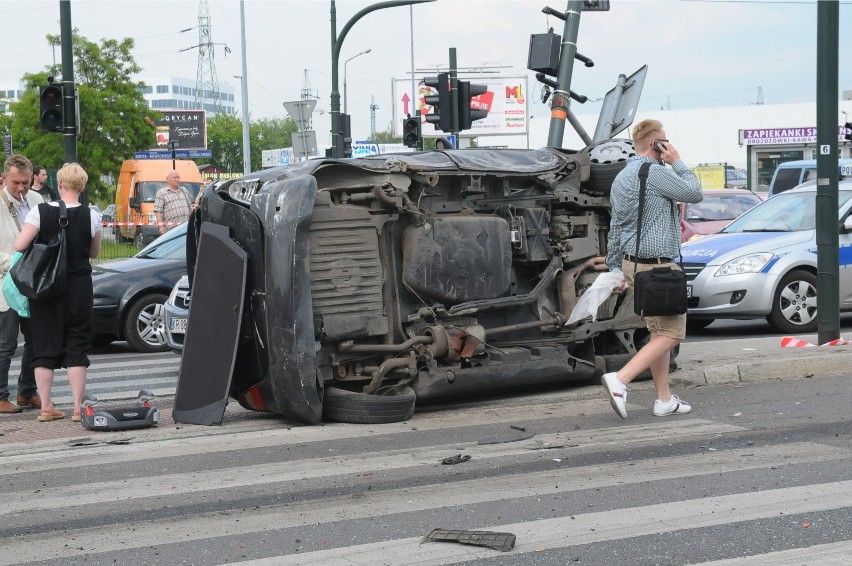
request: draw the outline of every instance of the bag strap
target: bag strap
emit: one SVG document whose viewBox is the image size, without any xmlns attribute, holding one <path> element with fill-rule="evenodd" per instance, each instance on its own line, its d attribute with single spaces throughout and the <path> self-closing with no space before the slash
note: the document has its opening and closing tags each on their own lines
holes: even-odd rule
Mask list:
<svg viewBox="0 0 852 566">
<path fill-rule="evenodd" d="M 14 220 L 17 227 L 19 234 L 21 230 L 21 227 L 17 213 L 14 208 L 13 204 L 9 200 L 6 195 L 5 190 L 0 189 L 0 196 L 5 203 L 9 209 L 10 214 Z"/>
<path fill-rule="evenodd" d="M 636 248 L 634 256 L 634 273 L 636 272 L 640 238 L 645 198 L 647 180 L 651 164 L 650 162 L 643 162 L 640 167 L 638 175 L 640 184 L 637 225 Z M 678 244 L 679 264 L 682 270 L 682 252 Z M 672 210 L 672 214 L 674 219 L 674 201 L 671 202 Z"/>
<path fill-rule="evenodd" d="M 65 202 L 59 199 L 58 204 L 60 214 L 59 219 L 59 225 L 62 230 L 64 230 L 68 224 L 67 212 L 67 208 Z"/>
</svg>

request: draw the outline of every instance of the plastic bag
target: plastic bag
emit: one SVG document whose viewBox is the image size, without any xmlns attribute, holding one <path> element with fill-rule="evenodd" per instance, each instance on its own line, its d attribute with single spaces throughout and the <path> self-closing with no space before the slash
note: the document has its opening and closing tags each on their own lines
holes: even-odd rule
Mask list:
<svg viewBox="0 0 852 566">
<path fill-rule="evenodd" d="M 9 307 L 16 311 L 21 317 L 30 318 L 30 313 L 29 301 L 26 296 L 22 295 L 12 279 L 11 275 L 7 272 L 3 279 L 2 288 L 2 292 Z M 11 259 L 9 271 L 11 271 L 11 267 L 21 258 L 23 252 L 16 252 Z"/>
<path fill-rule="evenodd" d="M 598 276 L 590 287 L 581 295 L 570 315 L 568 320 L 565 325 L 570 325 L 590 316 L 593 322 L 596 319 L 598 308 L 607 300 L 615 289 L 619 289 L 623 290 L 625 286 L 624 276 L 621 270 L 614 270 L 602 273 Z"/>
</svg>

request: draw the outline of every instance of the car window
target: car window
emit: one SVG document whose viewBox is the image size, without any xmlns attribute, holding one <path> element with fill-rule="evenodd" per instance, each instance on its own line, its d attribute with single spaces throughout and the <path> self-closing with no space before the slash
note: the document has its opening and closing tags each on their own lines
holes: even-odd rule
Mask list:
<svg viewBox="0 0 852 566">
<path fill-rule="evenodd" d="M 802 171 L 801 167 L 793 167 L 789 168 L 778 168 L 772 187 L 772 194 L 774 195 L 792 188 L 800 184 L 800 179 Z"/>
<path fill-rule="evenodd" d="M 166 186 L 166 182 L 156 182 L 146 181 L 137 184 L 136 194 L 142 196 L 142 202 L 154 203 L 156 195 L 157 191 Z M 191 197 L 194 198 L 198 193 L 202 186 L 202 183 L 188 182 L 181 182 L 180 186 L 184 188 L 189 192 Z"/>
<path fill-rule="evenodd" d="M 706 221 L 733 220 L 760 202 L 760 198 L 755 195 L 735 195 L 706 195 L 700 203 L 687 204 L 686 217 L 687 221 Z"/>
<path fill-rule="evenodd" d="M 183 223 L 173 229 L 160 236 L 134 256 L 138 258 L 159 259 L 182 260 L 186 260 L 186 231 L 187 223 Z"/>
<path fill-rule="evenodd" d="M 815 213 L 816 191 L 783 193 L 765 201 L 747 212 L 721 231 L 724 233 L 774 231 L 792 231 L 813 230 L 815 226 Z M 852 196 L 852 191 L 839 191 L 839 204 L 841 208 Z"/>
</svg>

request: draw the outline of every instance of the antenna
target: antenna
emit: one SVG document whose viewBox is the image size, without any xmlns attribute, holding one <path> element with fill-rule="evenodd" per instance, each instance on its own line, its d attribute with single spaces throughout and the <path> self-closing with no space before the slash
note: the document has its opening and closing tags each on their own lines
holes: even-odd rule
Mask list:
<svg viewBox="0 0 852 566">
<path fill-rule="evenodd" d="M 757 89 L 757 98 L 753 105 L 764 105 L 764 100 L 761 86 L 760 85 Z"/>
<path fill-rule="evenodd" d="M 370 112 L 371 128 L 371 138 L 375 136 L 376 132 L 376 110 L 380 107 L 375 103 L 374 96 L 371 96 Z"/>
</svg>

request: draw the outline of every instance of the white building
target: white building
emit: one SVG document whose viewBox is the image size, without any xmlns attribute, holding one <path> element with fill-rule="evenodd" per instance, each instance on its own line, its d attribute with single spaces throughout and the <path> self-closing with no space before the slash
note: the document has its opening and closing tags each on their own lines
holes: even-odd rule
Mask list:
<svg viewBox="0 0 852 566">
<path fill-rule="evenodd" d="M 155 110 L 172 109 L 194 109 L 199 108 L 195 105 L 196 93 L 196 80 L 165 76 L 143 76 L 138 78 L 147 85 L 142 91 L 143 96 L 150 108 Z M 235 90 L 232 86 L 219 83 L 219 102 L 223 112 L 232 115 L 236 113 Z M 209 101 L 213 94 L 208 92 L 205 97 L 208 101 L 203 105 L 203 109 L 207 111 L 208 116 L 215 115 L 216 109 Z"/>
</svg>

